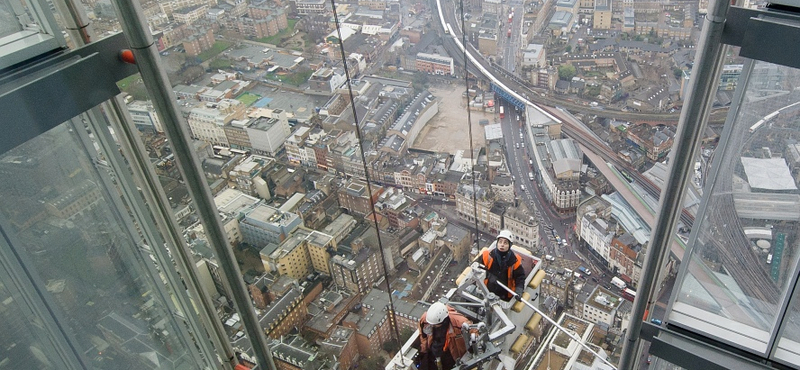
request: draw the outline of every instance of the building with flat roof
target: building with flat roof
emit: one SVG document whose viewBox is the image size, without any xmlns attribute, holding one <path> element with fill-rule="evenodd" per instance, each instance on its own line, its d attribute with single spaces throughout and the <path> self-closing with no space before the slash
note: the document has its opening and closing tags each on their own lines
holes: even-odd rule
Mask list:
<svg viewBox="0 0 800 370">
<path fill-rule="evenodd" d="M 599 30 L 604 30 L 611 29 L 612 13 L 612 0 L 595 0 L 595 5 L 593 13 L 593 24 L 594 29 Z"/>
<path fill-rule="evenodd" d="M 453 60 L 451 57 L 443 56 L 435 54 L 421 53 L 417 53 L 415 67 L 419 71 L 437 75 L 449 75 L 451 76 L 455 74 Z"/>
<path fill-rule="evenodd" d="M 624 300 L 619 296 L 599 285 L 594 285 L 590 293 L 587 295 L 578 294 L 577 303 L 582 304 L 582 318 L 587 321 L 593 323 L 603 323 L 611 327 L 618 327 L 619 322 L 617 319 L 617 311 Z"/>
<path fill-rule="evenodd" d="M 366 183 L 360 180 L 352 179 L 344 186 L 337 191 L 339 198 L 340 206 L 354 215 L 365 216 L 373 212 L 372 205 L 378 198 L 383 191 L 383 187 L 375 184 L 369 185 L 373 193 L 371 197 L 368 194 L 368 187 Z"/>
<path fill-rule="evenodd" d="M 186 129 L 165 131 L 172 152 L 155 151 L 164 183 L 163 188 L 134 167 L 147 164 L 147 156 L 136 155 L 143 143 L 125 130 L 129 116 L 112 102 L 119 93 L 118 82 L 140 72 L 166 129 L 185 124 L 176 113 L 183 111 L 196 123 L 198 116 L 189 102 L 196 98 L 213 104 L 235 90 L 179 89 L 181 102 L 173 101 L 155 50 L 175 45 L 189 33 L 185 26 L 170 24 L 156 31 L 156 39 L 133 66 L 117 58 L 123 39 L 146 39 L 155 23 L 121 0 L 117 17 L 128 22 L 125 34 L 96 38 L 85 48 L 74 32 L 48 32 L 35 34 L 38 43 L 0 51 L 0 70 L 7 71 L 1 78 L 0 108 L 7 117 L 0 140 L 0 224 L 4 272 L 1 277 L 0 355 L 6 368 L 82 368 L 87 367 L 204 369 L 257 363 L 261 367 L 324 368 L 311 360 L 319 350 L 282 338 L 294 348 L 275 351 L 260 333 L 267 328 L 271 337 L 295 330 L 309 317 L 290 300 L 265 317 L 272 326 L 260 326 L 264 312 L 253 310 L 234 259 L 204 257 L 229 252 L 217 209 L 205 201 L 205 181 L 212 180 L 216 192 L 222 188 L 219 179 L 236 160 L 202 161 Z M 600 363 L 617 346 L 620 369 L 640 368 L 647 350 L 658 368 L 796 368 L 800 364 L 796 240 L 798 221 L 783 208 L 798 208 L 795 200 L 772 195 L 798 195 L 778 174 L 775 185 L 751 186 L 758 176 L 740 158 L 779 158 L 795 142 L 798 58 L 786 58 L 796 47 L 783 41 L 800 19 L 792 7 L 744 7 L 724 1 L 701 2 L 701 17 L 693 17 L 694 4 L 669 4 L 653 1 L 622 1 L 645 18 L 665 18 L 664 9 L 677 14 L 670 22 L 680 26 L 659 27 L 646 21 L 636 32 L 655 30 L 660 38 L 696 33 L 690 22 L 702 22 L 694 71 L 679 122 L 686 139 L 674 145 L 656 220 L 643 202 L 635 204 L 652 228 L 647 246 L 651 261 L 645 264 L 623 340 L 614 338 L 618 317 L 625 326 L 625 302 L 615 306 L 613 296 L 596 287 L 587 287 L 582 313 L 598 320 L 597 325 L 567 318 L 559 322 L 578 339 L 555 332 L 533 346 L 522 325 L 514 325 L 512 359 L 534 358 L 529 368 L 543 369 L 561 356 L 556 368 L 607 368 Z M 392 291 L 367 294 L 361 308 L 348 311 L 343 325 L 352 330 L 361 355 L 377 354 L 396 328 L 413 328 L 426 305 L 408 302 L 391 303 Z M 681 198 L 696 171 L 693 166 L 701 145 L 703 162 L 713 158 L 701 204 L 683 243 L 673 244 L 673 228 L 687 221 Z M 31 21 L 46 29 L 59 30 L 53 19 L 69 21 L 77 16 L 57 7 L 42 6 L 22 17 L 9 17 L 3 26 L 13 40 L 31 32 Z M 734 95 L 719 92 L 715 74 L 729 55 L 715 52 L 729 46 L 740 49 L 743 67 Z M 309 245 L 321 249 L 328 239 L 300 240 L 307 247 L 287 249 L 281 240 L 263 245 L 264 254 L 307 261 L 306 272 L 315 269 Z M 196 216 L 210 229 L 204 242 L 191 227 L 185 232 L 161 232 L 172 216 L 183 217 L 188 207 L 175 208 L 170 200 L 197 207 Z M 660 278 L 671 256 L 682 261 L 665 310 L 647 310 L 662 285 Z M 709 120 L 716 99 L 731 109 L 717 143 L 709 147 L 701 123 Z M 677 47 L 626 41 L 612 44 L 633 58 L 672 53 Z M 185 7 L 209 4 L 205 1 L 176 0 L 144 5 L 157 22 Z M 441 248 L 433 256 L 433 268 L 417 286 L 440 282 L 448 264 L 449 249 Z M 283 176 L 274 176 L 285 199 L 308 190 L 302 175 Z M 647 89 L 628 100 L 648 105 L 647 110 L 672 109 L 672 102 Z M 454 161 L 473 176 L 487 167 L 480 152 L 472 151 Z M 364 34 L 351 37 L 366 60 L 373 60 L 382 49 Z M 770 245 L 754 245 L 745 228 L 768 226 L 774 233 Z M 283 275 L 269 288 L 277 294 L 271 305 L 297 292 Z M 530 126 L 528 142 L 547 147 L 534 135 L 561 139 L 545 128 Z M 218 132 L 204 132 L 195 124 L 191 135 L 225 146 Z M 489 31 L 474 39 L 489 40 L 506 29 L 495 21 Z M 218 5 L 238 17 L 245 2 Z M 301 272 L 288 258 L 281 267 L 285 276 Z M 206 324 L 225 316 L 224 331 L 210 329 Z M 36 97 L 46 97 L 47 109 L 30 108 Z M 180 168 L 189 193 L 172 180 Z M 585 342 L 599 354 L 588 356 L 575 342 Z M 218 314 L 232 305 L 241 308 L 234 316 Z M 299 100 L 301 94 L 283 91 L 279 98 Z M 614 186 L 635 187 L 617 182 L 613 172 L 605 172 Z M 157 139 L 145 134 L 144 141 L 163 150 Z M 183 238 L 190 239 L 191 254 L 182 253 Z M 255 211 L 249 210 L 237 215 L 244 224 Z M 771 211 L 770 220 L 745 217 Z M 493 216 L 503 208 L 494 204 L 484 210 Z M 769 124 L 749 130 L 761 118 L 770 118 Z M 321 289 L 321 283 L 309 287 L 309 299 Z M 608 325 L 611 308 L 618 307 L 614 324 Z M 338 170 L 333 160 L 315 165 Z M 376 237 L 391 239 L 398 236 L 376 232 Z M 193 263 L 203 272 L 191 278 Z M 278 220 L 251 217 L 264 224 Z M 207 121 L 213 129 L 218 124 L 214 116 Z M 486 3 L 504 10 L 501 1 Z M 678 57 L 683 67 L 691 57 Z M 668 96 L 676 92 L 669 87 L 662 91 Z M 632 75 L 641 75 L 632 63 Z M 226 298 L 212 296 L 215 289 Z"/>
<path fill-rule="evenodd" d="M 262 117 L 252 118 L 245 127 L 254 153 L 274 156 L 283 149 L 285 139 L 289 137 L 291 131 L 286 111 L 277 109 L 272 111 L 270 117 Z"/>
<path fill-rule="evenodd" d="M 243 241 L 249 244 L 260 248 L 270 243 L 278 244 L 285 240 L 289 234 L 302 225 L 302 220 L 295 214 L 282 212 L 271 206 L 264 204 L 259 204 L 244 213 L 240 220 L 240 226 L 242 233 Z"/>
</svg>

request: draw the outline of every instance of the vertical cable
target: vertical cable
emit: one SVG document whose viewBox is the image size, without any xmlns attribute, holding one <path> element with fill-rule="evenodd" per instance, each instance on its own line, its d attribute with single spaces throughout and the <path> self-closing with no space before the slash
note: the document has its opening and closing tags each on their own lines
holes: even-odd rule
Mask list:
<svg viewBox="0 0 800 370">
<path fill-rule="evenodd" d="M 335 0 L 331 0 L 332 7 L 337 34 L 338 35 L 342 62 L 343 62 L 352 113 L 353 115 L 362 163 L 365 173 L 365 178 L 369 201 L 375 228 L 384 271 L 384 278 L 391 311 L 391 319 L 396 341 L 400 345 L 400 336 L 396 318 L 395 308 L 392 297 L 388 273 L 388 268 L 385 255 L 376 214 L 369 172 L 366 162 L 366 157 L 362 146 L 363 138 L 361 131 L 351 83 L 351 79 L 345 53 L 344 42 L 342 38 L 340 26 L 336 9 Z M 404 356 L 400 356 L 402 364 Z"/>
<path fill-rule="evenodd" d="M 469 103 L 470 100 L 468 78 L 469 74 L 468 69 L 468 59 L 466 37 L 466 32 L 463 0 L 459 0 L 459 5 L 461 9 L 460 14 L 463 51 L 465 89 L 468 132 L 469 138 L 470 157 L 474 164 L 471 163 L 472 187 L 473 191 L 472 192 L 473 214 L 475 229 L 475 245 L 480 248 L 479 238 L 480 232 L 478 226 L 477 199 L 476 173 L 475 168 L 477 164 L 477 158 L 473 158 L 474 153 L 473 142 L 473 137 L 471 121 L 471 113 Z"/>
</svg>

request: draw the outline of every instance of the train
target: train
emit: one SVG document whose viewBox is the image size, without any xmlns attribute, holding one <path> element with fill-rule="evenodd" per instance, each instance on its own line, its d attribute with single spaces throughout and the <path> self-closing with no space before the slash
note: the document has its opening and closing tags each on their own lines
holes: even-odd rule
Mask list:
<svg viewBox="0 0 800 370">
<path fill-rule="evenodd" d="M 621 169 L 619 171 L 622 176 L 630 183 L 633 183 L 634 181 L 633 177 L 625 170 Z"/>
<path fill-rule="evenodd" d="M 753 133 L 762 126 L 767 123 L 768 123 L 777 116 L 780 112 L 780 110 L 773 112 L 758 121 L 753 125 L 749 128 L 749 133 Z"/>
<path fill-rule="evenodd" d="M 753 133 L 761 127 L 769 123 L 781 113 L 794 107 L 800 104 L 800 102 L 795 102 L 795 103 L 788 105 L 773 112 L 765 116 L 754 124 L 749 128 L 749 133 Z"/>
<path fill-rule="evenodd" d="M 440 0 L 437 0 L 436 4 L 437 4 L 439 19 L 440 17 L 440 24 L 443 25 L 445 34 L 450 34 L 450 27 L 448 23 L 446 22 L 444 18 Z"/>
<path fill-rule="evenodd" d="M 488 78 L 499 88 L 503 90 L 514 98 L 525 102 L 528 106 L 532 107 L 559 125 L 563 121 L 538 105 L 528 101 L 527 96 L 509 88 L 501 81 L 499 80 L 476 59 L 468 53 L 467 54 L 468 59 L 474 63 L 474 67 L 476 68 Z M 436 4 L 440 20 L 440 24 L 445 25 L 446 32 L 453 33 L 454 29 L 450 25 L 446 23 L 443 14 L 441 3 L 442 0 L 436 0 Z M 461 51 L 467 50 L 465 46 L 458 37 L 452 37 L 452 39 Z"/>
</svg>

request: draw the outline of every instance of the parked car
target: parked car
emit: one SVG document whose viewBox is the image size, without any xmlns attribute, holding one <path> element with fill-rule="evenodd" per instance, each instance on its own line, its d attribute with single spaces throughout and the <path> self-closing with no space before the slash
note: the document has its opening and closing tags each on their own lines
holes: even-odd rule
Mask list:
<svg viewBox="0 0 800 370">
<path fill-rule="evenodd" d="M 654 325 L 659 325 L 659 326 L 663 324 L 662 320 L 654 318 L 652 320 L 651 318 L 651 323 L 656 324 Z"/>
</svg>

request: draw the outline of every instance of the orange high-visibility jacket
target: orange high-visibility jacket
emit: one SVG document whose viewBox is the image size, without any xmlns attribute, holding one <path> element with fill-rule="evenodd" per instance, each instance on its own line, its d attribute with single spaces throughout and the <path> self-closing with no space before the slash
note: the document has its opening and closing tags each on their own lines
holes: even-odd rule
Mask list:
<svg viewBox="0 0 800 370">
<path fill-rule="evenodd" d="M 524 271 L 521 266 L 522 258 L 514 252 L 515 263 L 511 266 L 509 266 L 505 272 L 500 270 L 499 264 L 495 265 L 494 260 L 490 253 L 489 249 L 483 251 L 482 256 L 482 262 L 486 269 L 488 274 L 492 274 L 496 276 L 500 282 L 508 286 L 512 291 L 516 291 L 517 283 L 518 279 L 524 283 L 525 276 L 524 275 Z M 510 299 L 513 295 L 507 292 L 506 299 Z M 488 278 L 483 281 L 488 286 L 489 282 Z M 503 275 L 507 275 L 504 280 Z M 513 253 L 513 251 L 509 251 L 508 253 Z M 491 269 L 494 264 L 495 268 Z"/>
<path fill-rule="evenodd" d="M 453 359 L 457 360 L 463 356 L 467 351 L 466 344 L 462 335 L 461 328 L 464 322 L 471 323 L 471 321 L 451 307 L 447 305 L 448 311 L 448 323 L 449 327 L 447 331 L 447 336 L 445 340 L 444 351 L 449 350 Z M 428 353 L 433 342 L 433 336 L 424 334 L 423 329 L 424 325 L 429 325 L 426 321 L 427 312 L 422 315 L 419 322 L 420 340 L 420 353 Z"/>
</svg>

